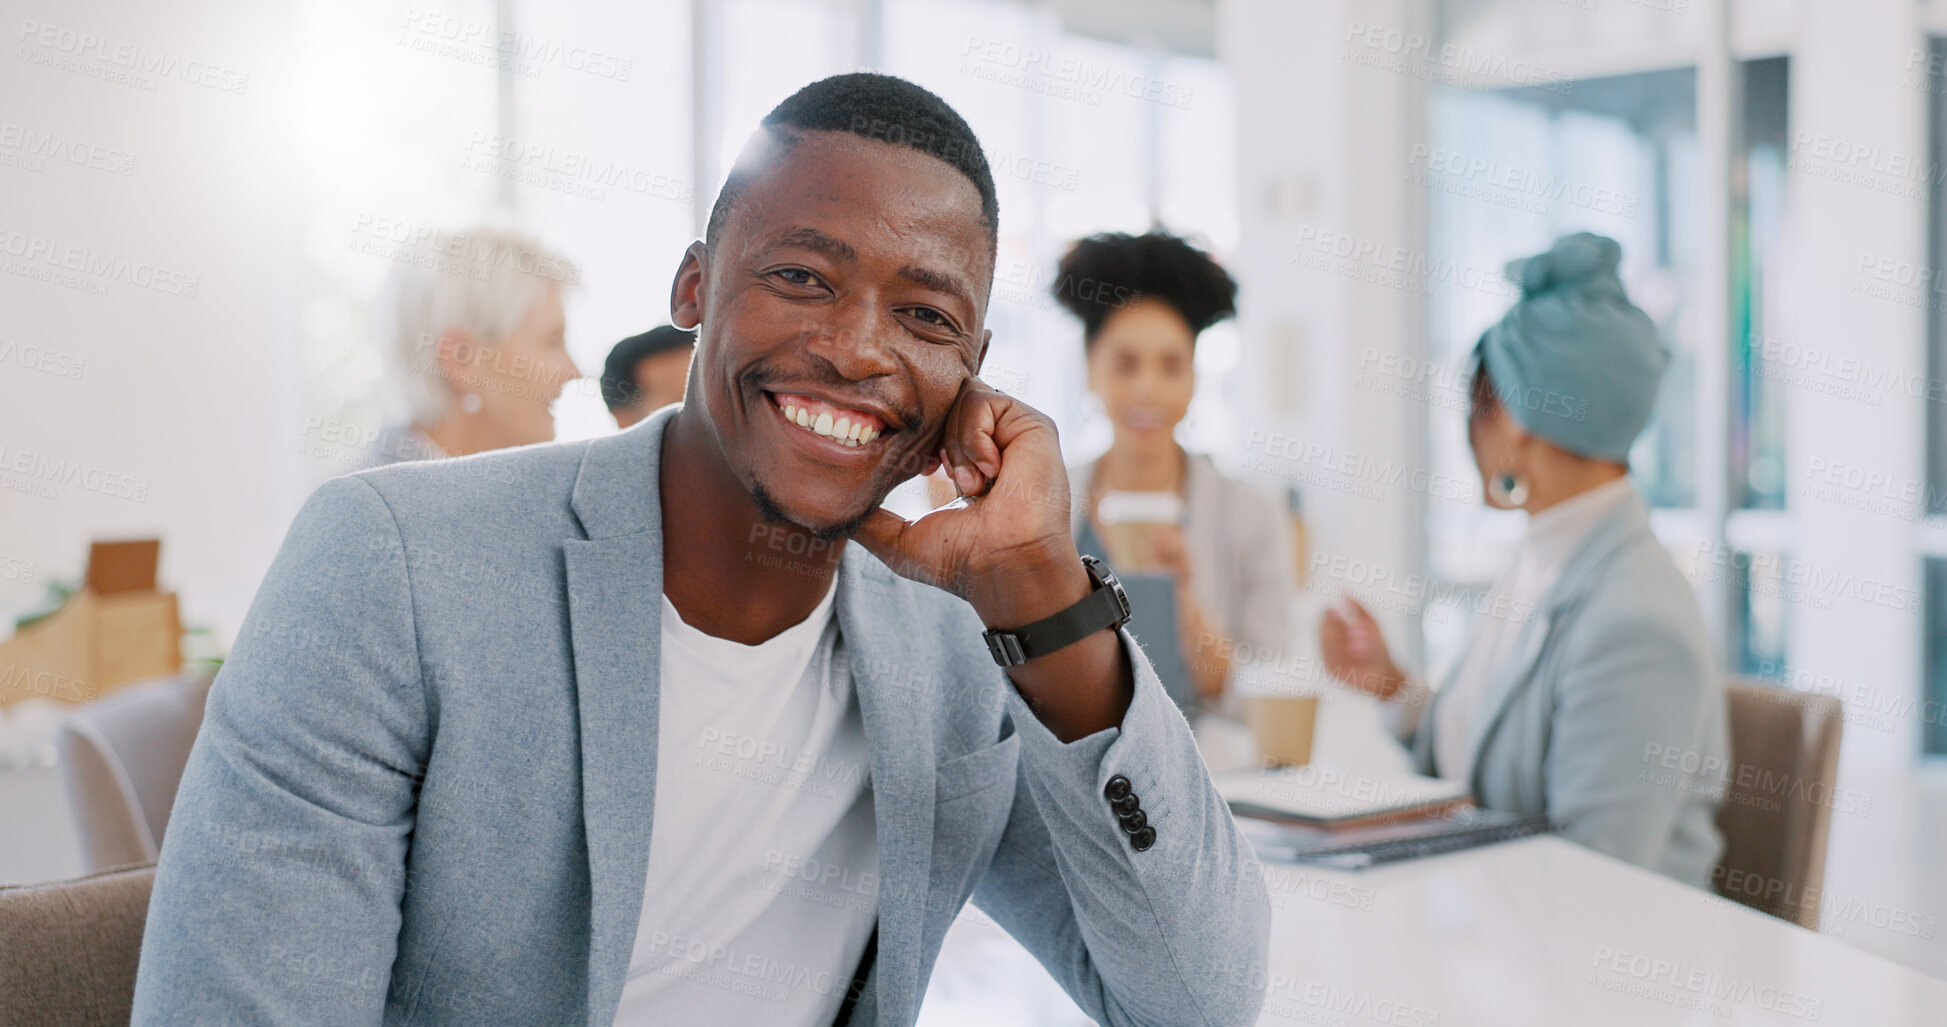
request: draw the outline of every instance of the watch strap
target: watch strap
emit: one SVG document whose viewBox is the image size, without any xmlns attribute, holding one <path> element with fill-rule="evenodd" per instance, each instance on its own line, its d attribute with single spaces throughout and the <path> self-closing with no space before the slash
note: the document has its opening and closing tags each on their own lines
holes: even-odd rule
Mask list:
<svg viewBox="0 0 1947 1027">
<path fill-rule="evenodd" d="M 1083 560 L 1096 587 L 1085 597 L 1059 612 L 1020 628 L 983 631 L 983 638 L 996 662 L 1002 667 L 1015 666 L 1037 657 L 1056 651 L 1106 628 L 1118 627 L 1130 620 L 1130 610 L 1126 596 L 1108 568 L 1094 557 L 1084 556 Z"/>
</svg>

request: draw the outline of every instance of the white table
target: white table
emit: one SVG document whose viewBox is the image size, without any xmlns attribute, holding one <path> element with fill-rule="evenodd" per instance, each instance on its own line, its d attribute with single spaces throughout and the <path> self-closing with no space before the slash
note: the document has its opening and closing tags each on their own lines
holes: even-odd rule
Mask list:
<svg viewBox="0 0 1947 1027">
<path fill-rule="evenodd" d="M 1543 837 L 1354 872 L 1275 862 L 1266 869 L 1274 909 L 1265 1006 L 1258 1027 L 1655 1027 L 1659 1025 L 1829 1025 L 1833 1027 L 1938 1027 L 1947 1021 L 1947 982 L 1564 841 Z M 1006 1023 L 1032 1027 L 1065 1027 L 1090 1023 L 1025 951 L 970 906 L 951 930 L 919 1023 L 924 1027 Z"/>
<path fill-rule="evenodd" d="M 1266 867 L 1274 913 L 1263 1027 L 1586 1027 L 1672 1025 L 1818 1024 L 1833 1027 L 1947 1026 L 1947 983 L 1881 957 L 1555 838 L 1542 837 L 1355 872 L 1273 862 Z M 1026 1027 L 1070 1027 L 1089 1023 L 1032 957 L 971 906 L 949 932 L 920 1020 L 921 1027 L 1005 1023 Z M 1386 773 L 1404 769 L 1404 755 L 1380 733 L 1362 699 L 1338 693 L 1321 712 L 1315 756 Z M 1218 768 L 1233 764 L 1249 740 L 1200 730 L 1206 758 Z"/>
<path fill-rule="evenodd" d="M 1805 1024 L 1936 1027 L 1947 1022 L 1947 984 L 1869 953 L 1555 838 L 1537 838 L 1353 873 L 1278 863 L 1266 868 L 1275 907 L 1266 1006 L 1259 1025 L 1320 1024 L 1460 1027 Z"/>
</svg>

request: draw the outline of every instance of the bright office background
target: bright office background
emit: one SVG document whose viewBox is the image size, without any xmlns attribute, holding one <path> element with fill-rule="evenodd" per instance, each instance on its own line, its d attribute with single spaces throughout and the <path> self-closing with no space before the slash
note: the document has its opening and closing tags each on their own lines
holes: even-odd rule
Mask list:
<svg viewBox="0 0 1947 1027">
<path fill-rule="evenodd" d="M 193 299 L 110 281 L 101 292 L 0 274 L 0 344 L 42 345 L 83 363 L 78 380 L 0 363 L 0 444 L 146 482 L 141 502 L 79 488 L 0 491 L 0 568 L 0 612 L 35 606 L 47 582 L 76 578 L 90 538 L 161 535 L 164 586 L 182 593 L 185 619 L 230 638 L 295 509 L 321 479 L 345 471 L 386 414 L 367 306 L 388 270 L 390 232 L 516 222 L 571 257 L 582 273 L 569 305 L 569 350 L 592 373 L 614 341 L 666 320 L 670 279 L 728 164 L 759 117 L 797 86 L 831 73 L 871 67 L 935 89 L 969 119 L 995 163 L 1002 219 L 988 378 L 1054 414 L 1076 458 L 1105 445 L 1106 427 L 1084 397 L 1078 327 L 1046 296 L 1056 259 L 1077 235 L 1163 226 L 1206 244 L 1242 281 L 1241 318 L 1204 336 L 1187 444 L 1303 505 L 1320 592 L 1362 590 L 1363 572 L 1332 582 L 1333 567 L 1423 576 L 1417 592 L 1374 605 L 1408 659 L 1437 672 L 1463 637 L 1465 597 L 1500 568 L 1521 522 L 1483 510 L 1464 446 L 1462 356 L 1512 298 L 1497 269 L 1568 231 L 1591 228 L 1623 242 L 1626 280 L 1674 352 L 1655 421 L 1633 457 L 1659 533 L 1695 583 L 1728 670 L 1848 702 L 1843 772 L 1890 797 L 1870 828 L 1834 826 L 1833 864 L 1941 913 L 1943 883 L 1916 858 L 1877 864 L 1885 853 L 1947 853 L 1946 829 L 1905 799 L 1947 753 L 1947 366 L 1941 275 L 1947 238 L 1944 0 L 487 0 L 195 0 L 168 6 L 4 0 L 10 55 L 0 63 L 0 121 L 132 154 L 131 172 L 0 162 L 0 238 L 39 237 L 196 276 Z M 31 21 L 248 75 L 240 93 L 166 76 L 144 88 L 66 70 L 24 28 Z M 591 383 L 579 383 L 556 406 L 564 439 L 613 430 Z M 1947 975 L 1940 946 L 1877 936 L 1859 941 Z M 501 67 L 480 33 L 515 38 L 517 58 Z M 1313 448 L 1290 460 L 1265 446 L 1274 434 Z M 1311 625 L 1293 624 L 1292 652 L 1308 652 Z M 1112 83 L 1157 83 L 1151 100 Z"/>
</svg>

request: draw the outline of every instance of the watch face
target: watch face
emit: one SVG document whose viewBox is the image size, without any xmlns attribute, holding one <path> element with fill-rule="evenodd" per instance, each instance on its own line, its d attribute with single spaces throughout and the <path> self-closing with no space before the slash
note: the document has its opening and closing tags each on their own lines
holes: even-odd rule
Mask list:
<svg viewBox="0 0 1947 1027">
<path fill-rule="evenodd" d="M 1119 610 L 1118 626 L 1128 622 L 1132 615 L 1132 609 L 1125 591 L 1117 578 L 1107 564 L 1094 556 L 1083 555 L 1082 559 L 1090 575 L 1098 587 L 1105 587 L 1112 592 Z"/>
</svg>

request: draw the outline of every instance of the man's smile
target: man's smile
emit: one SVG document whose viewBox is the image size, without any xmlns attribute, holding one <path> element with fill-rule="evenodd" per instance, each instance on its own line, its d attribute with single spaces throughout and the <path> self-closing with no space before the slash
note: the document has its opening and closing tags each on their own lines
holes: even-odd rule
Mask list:
<svg viewBox="0 0 1947 1027">
<path fill-rule="evenodd" d="M 886 431 L 886 421 L 873 413 L 845 407 L 802 394 L 784 393 L 770 393 L 771 402 L 783 412 L 787 420 L 817 434 L 854 447 L 870 443 Z"/>
<path fill-rule="evenodd" d="M 902 430 L 887 415 L 873 410 L 864 410 L 805 393 L 764 391 L 772 409 L 809 454 L 823 461 L 852 464 L 873 463 L 883 456 L 888 437 Z"/>
</svg>

